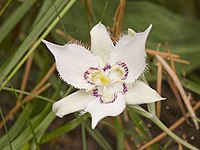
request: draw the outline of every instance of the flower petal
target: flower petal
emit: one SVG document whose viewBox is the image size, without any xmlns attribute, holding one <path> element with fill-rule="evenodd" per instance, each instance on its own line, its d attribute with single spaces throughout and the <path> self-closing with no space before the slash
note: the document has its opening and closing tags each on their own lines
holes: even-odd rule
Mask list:
<svg viewBox="0 0 200 150">
<path fill-rule="evenodd" d="M 112 42 L 109 36 L 105 26 L 103 24 L 99 23 L 98 24 L 94 26 L 90 32 L 91 38 L 91 50 L 94 55 L 100 57 L 104 64 L 106 64 L 108 60 L 110 57 L 111 52 L 113 48 L 114 47 Z"/>
<path fill-rule="evenodd" d="M 77 88 L 82 89 L 87 89 L 91 88 L 92 85 L 87 82 L 84 78 L 84 74 L 86 70 L 90 67 L 94 67 L 98 66 L 97 60 L 95 56 L 94 56 L 87 50 L 81 46 L 80 46 L 76 44 L 67 44 L 63 46 L 57 45 L 44 40 L 43 41 L 54 56 L 55 57 L 57 69 L 62 79 L 69 84 L 70 84 Z"/>
<path fill-rule="evenodd" d="M 78 91 L 74 93 L 73 93 L 66 97 L 58 101 L 53 104 L 52 109 L 55 114 L 60 117 L 63 117 L 65 115 L 78 111 L 85 109 L 89 103 L 90 102 L 95 99 L 94 98 L 91 94 L 84 92 L 86 91 L 81 90 L 79 91 Z"/>
<path fill-rule="evenodd" d="M 105 117 L 110 116 L 116 116 L 123 112 L 123 110 L 124 110 L 126 106 L 125 105 L 124 97 L 120 94 L 118 94 L 118 96 L 114 102 L 112 103 L 104 104 L 106 103 L 101 103 L 99 99 L 97 98 L 93 101 L 91 101 L 84 111 L 90 113 L 92 117 L 92 128 L 94 129 L 99 121 Z"/>
<path fill-rule="evenodd" d="M 144 71 L 146 67 L 146 58 L 145 43 L 148 35 L 150 31 L 152 26 L 151 25 L 142 33 L 136 33 L 134 36 L 128 35 L 123 36 L 119 41 L 114 49 L 111 54 L 111 62 L 113 65 L 116 61 L 119 62 L 124 62 L 128 66 L 128 70 L 129 72 L 127 77 L 126 80 L 127 83 L 133 83 Z"/>
<path fill-rule="evenodd" d="M 127 93 L 125 95 L 126 104 L 132 104 L 132 105 L 136 104 L 151 103 L 157 101 L 163 100 L 166 98 L 163 98 L 153 89 L 143 82 L 141 81 L 136 81 L 129 89 Z"/>
</svg>

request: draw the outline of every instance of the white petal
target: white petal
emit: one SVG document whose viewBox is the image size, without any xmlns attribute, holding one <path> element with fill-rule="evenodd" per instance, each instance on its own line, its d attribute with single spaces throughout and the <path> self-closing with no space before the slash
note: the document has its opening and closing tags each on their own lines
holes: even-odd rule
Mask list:
<svg viewBox="0 0 200 150">
<path fill-rule="evenodd" d="M 137 104 L 150 103 L 166 99 L 164 98 L 163 98 L 153 89 L 143 82 L 141 81 L 136 81 L 128 90 L 128 91 L 125 95 L 126 104 L 133 104 L 131 105 Z"/>
<path fill-rule="evenodd" d="M 99 99 L 95 99 L 95 100 L 90 102 L 88 106 L 89 107 L 86 107 L 85 111 L 90 113 L 92 117 L 92 128 L 94 129 L 99 121 L 105 117 L 110 116 L 116 116 L 123 112 L 123 111 L 125 108 L 125 104 L 124 97 L 120 94 L 118 94 L 118 96 L 116 100 L 112 103 L 104 104 L 106 103 L 101 103 Z"/>
<path fill-rule="evenodd" d="M 95 56 L 94 56 L 87 50 L 81 46 L 80 46 L 76 44 L 67 44 L 63 46 L 57 45 L 44 40 L 43 41 L 54 56 L 55 57 L 57 69 L 62 79 L 69 84 L 70 84 L 77 88 L 82 89 L 87 89 L 91 88 L 91 84 L 87 83 L 87 82 L 84 78 L 84 72 L 90 67 L 94 67 L 98 66 L 97 60 Z"/>
<path fill-rule="evenodd" d="M 101 58 L 105 65 L 106 62 L 107 64 L 107 62 L 110 57 L 111 52 L 113 48 L 114 47 L 112 42 L 109 36 L 105 26 L 103 24 L 99 23 L 98 24 L 94 26 L 90 32 L 91 38 L 91 50 L 93 54 Z"/>
<path fill-rule="evenodd" d="M 146 58 L 145 43 L 148 35 L 150 31 L 152 26 L 151 25 L 142 33 L 135 33 L 137 34 L 133 36 L 129 35 L 126 35 L 121 38 L 114 49 L 111 54 L 111 61 L 113 65 L 116 61 L 118 61 L 123 62 L 127 64 L 129 71 L 126 81 L 128 83 L 133 83 L 144 71 L 146 67 Z"/>
<path fill-rule="evenodd" d="M 81 90 L 79 91 L 78 91 L 58 101 L 53 104 L 52 109 L 55 114 L 60 117 L 63 117 L 65 115 L 78 111 L 85 109 L 89 103 L 90 102 L 95 99 L 94 98 L 91 94 L 84 92 L 86 91 Z"/>
</svg>

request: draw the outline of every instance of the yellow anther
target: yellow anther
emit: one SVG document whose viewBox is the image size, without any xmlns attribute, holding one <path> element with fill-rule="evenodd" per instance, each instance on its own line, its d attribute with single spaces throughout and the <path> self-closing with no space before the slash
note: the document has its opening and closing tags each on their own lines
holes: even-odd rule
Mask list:
<svg viewBox="0 0 200 150">
<path fill-rule="evenodd" d="M 115 71 L 120 77 L 123 77 L 123 72 L 120 68 L 116 68 Z"/>
<path fill-rule="evenodd" d="M 100 76 L 100 80 L 103 85 L 109 85 L 110 83 L 110 82 L 109 78 L 108 78 L 104 76 Z"/>
</svg>

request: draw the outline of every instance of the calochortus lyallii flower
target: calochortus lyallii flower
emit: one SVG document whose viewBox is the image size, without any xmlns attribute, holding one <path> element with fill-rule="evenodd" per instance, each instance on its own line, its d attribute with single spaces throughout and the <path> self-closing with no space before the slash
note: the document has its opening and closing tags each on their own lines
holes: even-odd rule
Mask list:
<svg viewBox="0 0 200 150">
<path fill-rule="evenodd" d="M 103 118 L 107 116 L 116 116 L 123 112 L 127 104 L 133 105 L 138 104 L 155 102 L 163 99 L 158 93 L 143 82 L 138 80 L 139 76 L 141 76 L 145 70 L 146 66 L 146 60 L 145 43 L 152 26 L 150 25 L 143 33 L 135 33 L 133 30 L 129 29 L 127 35 L 123 35 L 116 44 L 113 44 L 104 25 L 100 23 L 94 26 L 90 32 L 91 38 L 91 49 L 90 51 L 84 47 L 78 44 L 72 43 L 62 46 L 56 45 L 44 40 L 43 41 L 54 56 L 55 57 L 57 69 L 62 79 L 69 84 L 80 90 L 54 103 L 52 108 L 56 115 L 60 117 L 80 110 L 83 113 L 89 112 L 92 117 L 92 128 L 95 128 L 98 122 Z"/>
</svg>

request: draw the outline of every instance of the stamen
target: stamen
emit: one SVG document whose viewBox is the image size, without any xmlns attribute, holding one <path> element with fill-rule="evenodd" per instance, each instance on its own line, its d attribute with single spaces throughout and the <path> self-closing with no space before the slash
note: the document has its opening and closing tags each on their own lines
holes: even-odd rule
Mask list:
<svg viewBox="0 0 200 150">
<path fill-rule="evenodd" d="M 129 71 L 127 66 L 126 63 L 122 62 L 117 62 L 116 65 L 118 65 L 120 67 L 123 72 L 123 78 L 122 76 L 121 80 L 125 80 L 127 78 Z"/>
<path fill-rule="evenodd" d="M 89 69 L 85 71 L 84 75 L 84 79 L 89 83 L 93 85 L 95 85 L 95 83 L 93 77 L 94 75 L 98 74 L 99 71 L 98 68 L 93 67 L 89 67 L 91 68 L 87 68 Z"/>
<path fill-rule="evenodd" d="M 110 64 L 106 64 L 105 66 L 101 68 L 91 67 L 86 70 L 84 74 L 84 79 L 89 83 L 95 86 L 88 91 L 90 91 L 92 95 L 100 100 L 100 102 L 106 104 L 114 102 L 116 100 L 117 96 L 119 93 L 124 94 L 128 91 L 128 88 L 125 82 L 125 80 L 127 77 L 129 72 L 128 67 L 125 62 L 117 62 L 115 65 L 111 66 Z M 114 85 L 115 87 L 116 81 L 119 87 L 115 88 Z"/>
</svg>

